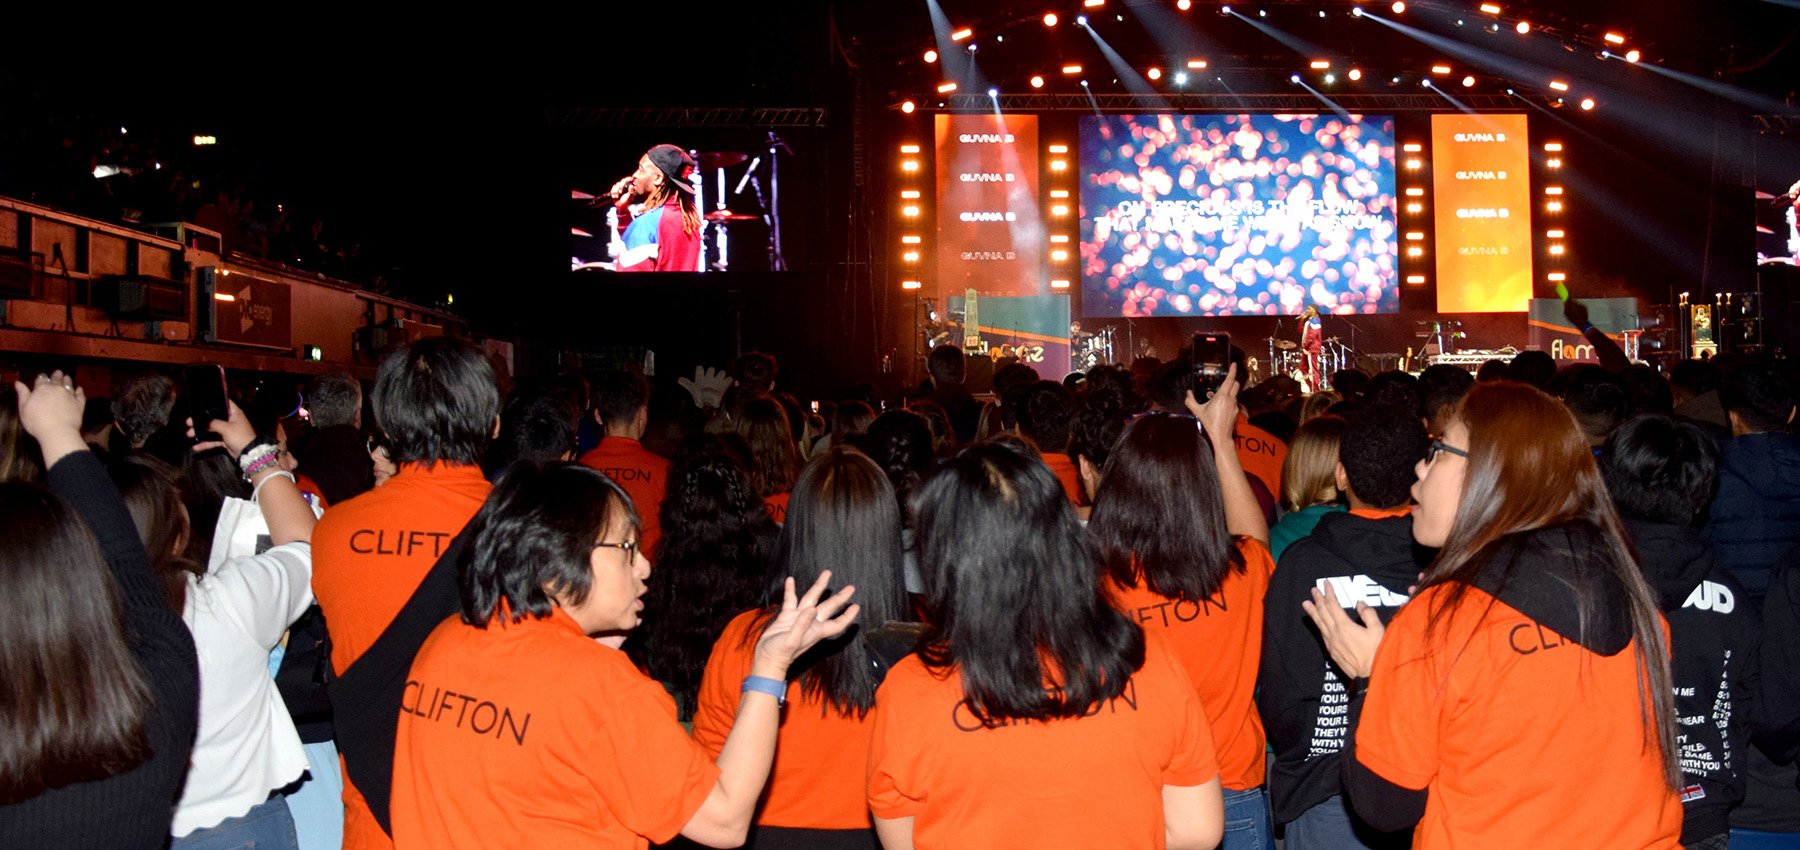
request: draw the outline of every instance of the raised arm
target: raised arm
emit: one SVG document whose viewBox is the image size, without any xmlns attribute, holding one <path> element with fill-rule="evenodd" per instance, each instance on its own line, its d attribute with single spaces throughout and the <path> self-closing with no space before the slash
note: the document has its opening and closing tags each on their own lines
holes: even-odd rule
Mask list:
<svg viewBox="0 0 1800 850">
<path fill-rule="evenodd" d="M 1236 378 L 1236 364 L 1229 366 L 1225 380 L 1218 390 L 1202 405 L 1189 390 L 1185 401 L 1188 411 L 1199 419 L 1212 445 L 1215 462 L 1218 470 L 1228 532 L 1233 535 L 1252 537 L 1267 545 L 1269 538 L 1268 525 L 1258 501 L 1246 478 L 1235 442 L 1235 430 L 1238 413 L 1238 392 L 1241 385 Z"/>
<path fill-rule="evenodd" d="M 259 443 L 252 425 L 235 403 L 230 403 L 228 420 L 212 420 L 207 428 L 221 437 L 220 441 L 199 443 L 193 447 L 196 452 L 222 447 L 241 467 L 253 470 L 249 478 L 255 499 L 270 529 L 271 541 L 274 545 L 310 540 L 316 516 L 301 494 L 291 473 L 281 470 L 274 461 L 275 445 L 265 440 Z M 194 424 L 191 419 L 187 421 L 189 437 L 194 436 Z M 250 458 L 243 457 L 248 449 Z"/>
</svg>

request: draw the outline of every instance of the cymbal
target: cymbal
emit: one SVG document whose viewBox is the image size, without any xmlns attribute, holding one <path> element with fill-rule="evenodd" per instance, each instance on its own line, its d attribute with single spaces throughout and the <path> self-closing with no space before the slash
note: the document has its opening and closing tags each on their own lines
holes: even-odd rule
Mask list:
<svg viewBox="0 0 1800 850">
<path fill-rule="evenodd" d="M 1754 190 L 1754 196 L 1755 200 L 1773 200 L 1777 197 L 1770 193 L 1760 190 Z"/>
<path fill-rule="evenodd" d="M 698 153 L 698 165 L 701 170 L 710 170 L 727 167 L 743 163 L 748 159 L 748 155 L 742 152 L 730 151 L 715 151 Z"/>
<path fill-rule="evenodd" d="M 571 200 L 593 200 L 596 196 L 590 193 L 584 192 L 580 190 L 571 190 Z"/>
<path fill-rule="evenodd" d="M 1298 344 L 1289 340 L 1275 340 L 1273 344 L 1277 350 L 1292 350 L 1298 348 Z"/>
<path fill-rule="evenodd" d="M 718 210 L 705 215 L 705 220 L 717 222 L 722 221 L 728 222 L 731 221 L 750 221 L 760 219 L 760 216 L 749 214 L 742 214 L 734 213 L 727 209 L 725 210 Z"/>
<path fill-rule="evenodd" d="M 571 227 L 571 233 L 573 236 L 586 237 L 592 238 L 593 234 L 578 228 Z"/>
<path fill-rule="evenodd" d="M 1760 234 L 1773 234 L 1776 232 L 1764 225 L 1756 225 L 1756 232 Z"/>
</svg>

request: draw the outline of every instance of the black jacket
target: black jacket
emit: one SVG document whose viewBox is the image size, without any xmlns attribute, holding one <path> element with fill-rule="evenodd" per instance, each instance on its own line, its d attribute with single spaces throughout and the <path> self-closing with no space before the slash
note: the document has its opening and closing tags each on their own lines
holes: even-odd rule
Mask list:
<svg viewBox="0 0 1800 850">
<path fill-rule="evenodd" d="M 1413 542 L 1411 517 L 1369 519 L 1344 512 L 1325 515 L 1311 534 L 1286 548 L 1272 577 L 1265 599 L 1262 656 L 1257 686 L 1257 703 L 1275 756 L 1269 784 L 1274 821 L 1287 824 L 1312 807 L 1341 793 L 1338 758 L 1349 733 L 1349 684 L 1328 657 L 1317 631 L 1300 606 L 1315 586 L 1327 581 L 1348 609 L 1359 600 L 1374 608 L 1385 624 L 1400 608 L 1423 566 L 1429 562 L 1429 552 Z"/>
<path fill-rule="evenodd" d="M 1760 433 L 1735 437 L 1721 447 L 1718 488 L 1711 505 L 1707 533 L 1714 547 L 1717 562 L 1739 579 L 1758 604 L 1767 590 L 1770 572 L 1780 557 L 1800 543 L 1800 436 L 1782 433 Z"/>
<path fill-rule="evenodd" d="M 1758 630 L 1753 610 L 1740 583 L 1714 561 L 1711 548 L 1702 534 L 1694 529 L 1628 519 L 1625 526 L 1638 553 L 1641 570 L 1656 592 L 1670 630 L 1680 758 L 1683 772 L 1684 844 L 1727 832 L 1727 813 L 1744 797 L 1743 762 L 1747 743 Z"/>
</svg>

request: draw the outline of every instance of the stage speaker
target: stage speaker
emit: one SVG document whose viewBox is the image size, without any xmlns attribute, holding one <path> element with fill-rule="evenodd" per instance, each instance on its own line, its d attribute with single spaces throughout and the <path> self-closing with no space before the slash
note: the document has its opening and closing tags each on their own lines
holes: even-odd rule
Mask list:
<svg viewBox="0 0 1800 850">
<path fill-rule="evenodd" d="M 179 281 L 143 275 L 107 275 L 96 279 L 90 283 L 90 304 L 117 319 L 134 320 L 187 320 L 187 286 Z"/>
</svg>

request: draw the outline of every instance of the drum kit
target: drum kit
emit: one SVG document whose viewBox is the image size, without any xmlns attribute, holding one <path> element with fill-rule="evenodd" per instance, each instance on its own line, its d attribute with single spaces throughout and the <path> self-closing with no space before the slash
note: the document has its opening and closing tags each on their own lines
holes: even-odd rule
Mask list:
<svg viewBox="0 0 1800 850">
<path fill-rule="evenodd" d="M 1113 326 L 1105 326 L 1094 332 L 1079 331 L 1078 326 L 1071 332 L 1071 370 L 1079 372 L 1085 372 L 1099 365 L 1109 365 L 1118 363 L 1115 351 L 1116 330 Z"/>
<path fill-rule="evenodd" d="M 768 150 L 753 157 L 743 151 L 690 151 L 697 165 L 693 181 L 696 205 L 702 211 L 702 272 L 728 272 L 734 254 L 731 244 L 731 227 L 761 221 L 768 231 L 767 253 L 770 271 L 784 271 L 786 266 L 781 247 L 781 225 L 779 211 L 779 152 L 793 153 L 775 132 L 768 132 Z M 600 239 L 603 246 L 610 243 L 613 235 L 620 232 L 616 210 L 610 206 L 612 196 L 571 189 L 571 199 L 588 207 L 607 205 L 607 225 L 609 232 L 597 234 L 578 227 L 571 227 L 571 236 L 581 239 Z M 757 207 L 766 211 L 762 214 L 736 212 L 727 206 L 727 199 L 744 193 L 747 187 L 752 191 Z M 588 261 L 577 255 L 572 261 L 572 270 L 595 269 L 611 270 L 614 266 L 612 258 Z M 750 162 L 736 186 L 728 191 L 728 170 Z M 605 253 L 605 249 L 589 247 L 588 253 Z"/>
</svg>

